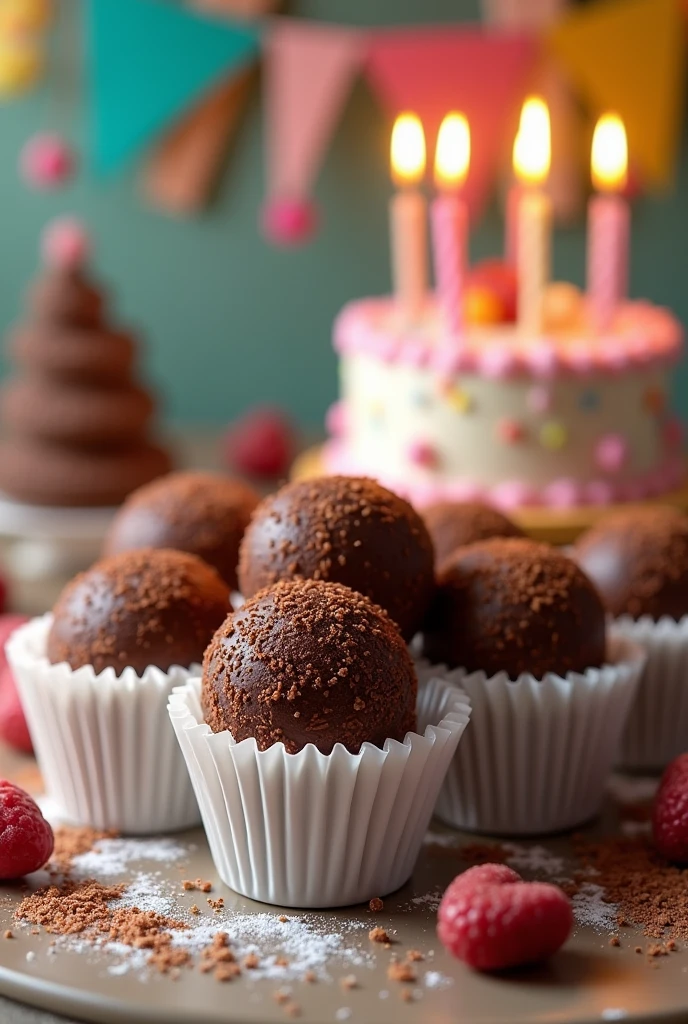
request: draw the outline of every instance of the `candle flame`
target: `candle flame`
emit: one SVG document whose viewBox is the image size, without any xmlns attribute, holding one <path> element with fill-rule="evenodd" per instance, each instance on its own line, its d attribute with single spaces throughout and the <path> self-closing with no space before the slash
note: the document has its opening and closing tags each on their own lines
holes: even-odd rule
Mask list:
<svg viewBox="0 0 688 1024">
<path fill-rule="evenodd" d="M 462 113 L 450 112 L 442 121 L 438 135 L 435 157 L 435 180 L 438 187 L 447 189 L 458 188 L 464 183 L 469 169 L 471 147 L 470 128 L 466 117 Z"/>
<path fill-rule="evenodd" d="M 393 178 L 398 185 L 416 185 L 422 180 L 425 171 L 426 159 L 426 150 L 424 132 L 420 119 L 414 113 L 403 113 L 397 117 L 393 129 L 391 139 L 391 165 Z"/>
<path fill-rule="evenodd" d="M 625 187 L 627 179 L 628 157 L 627 137 L 623 122 L 617 114 L 607 113 L 600 117 L 595 127 L 592 144 L 591 162 L 592 178 L 595 188 L 602 191 L 619 191 Z"/>
<path fill-rule="evenodd" d="M 549 172 L 551 157 L 551 134 L 549 112 L 546 103 L 539 97 L 528 97 L 523 106 L 518 132 L 514 141 L 513 154 L 513 165 L 516 175 L 523 184 L 538 185 L 546 180 Z"/>
</svg>

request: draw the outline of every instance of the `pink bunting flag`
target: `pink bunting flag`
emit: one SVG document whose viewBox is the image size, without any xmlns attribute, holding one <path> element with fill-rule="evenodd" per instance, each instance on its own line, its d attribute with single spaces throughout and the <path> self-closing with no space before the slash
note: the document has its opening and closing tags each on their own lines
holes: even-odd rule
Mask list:
<svg viewBox="0 0 688 1024">
<path fill-rule="evenodd" d="M 271 23 L 264 42 L 266 106 L 268 202 L 264 210 L 264 229 L 272 241 L 287 244 L 303 241 L 315 227 L 315 215 L 309 197 L 331 136 L 365 56 L 366 35 L 354 29 L 279 17 Z"/>
<path fill-rule="evenodd" d="M 430 29 L 412 28 L 375 33 L 370 42 L 366 72 L 370 85 L 391 117 L 403 110 L 411 110 L 419 115 L 424 124 L 430 154 L 434 151 L 437 132 L 444 114 L 453 109 L 466 113 L 471 129 L 471 167 L 464 191 L 472 216 L 478 216 L 486 203 L 495 180 L 507 130 L 522 102 L 537 52 L 537 42 L 530 33 L 497 33 L 474 28 L 444 26 Z"/>
</svg>

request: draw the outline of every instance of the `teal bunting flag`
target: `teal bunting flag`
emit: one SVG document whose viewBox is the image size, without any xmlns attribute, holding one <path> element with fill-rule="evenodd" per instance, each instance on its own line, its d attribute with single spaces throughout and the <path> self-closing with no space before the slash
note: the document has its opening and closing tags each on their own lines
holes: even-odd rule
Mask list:
<svg viewBox="0 0 688 1024">
<path fill-rule="evenodd" d="M 96 169 L 104 173 L 116 169 L 171 125 L 221 78 L 238 71 L 256 58 L 260 49 L 260 26 L 258 22 L 215 20 L 197 15 L 187 9 L 163 0 L 90 0 L 88 47 L 91 70 L 91 146 Z"/>
</svg>

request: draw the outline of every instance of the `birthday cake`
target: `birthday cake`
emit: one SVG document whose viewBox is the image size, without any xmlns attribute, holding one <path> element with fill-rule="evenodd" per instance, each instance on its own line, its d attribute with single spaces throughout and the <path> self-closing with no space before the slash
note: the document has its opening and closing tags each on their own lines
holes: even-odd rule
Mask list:
<svg viewBox="0 0 688 1024">
<path fill-rule="evenodd" d="M 514 166 L 522 182 L 510 192 L 507 219 L 507 259 L 468 269 L 468 210 L 460 192 L 470 149 L 469 127 L 461 114 L 449 114 L 439 132 L 435 165 L 438 194 L 430 207 L 436 285 L 432 294 L 426 283 L 426 201 L 419 188 L 425 163 L 422 128 L 412 114 L 398 117 L 392 137 L 392 167 L 399 189 L 390 206 L 394 296 L 351 302 L 337 318 L 333 340 L 341 361 L 341 399 L 327 417 L 331 437 L 323 452 L 329 472 L 371 475 L 420 506 L 444 500 L 482 500 L 507 509 L 536 505 L 567 508 L 639 500 L 667 493 L 682 481 L 681 426 L 668 408 L 668 375 L 682 351 L 682 329 L 670 312 L 644 301 L 630 301 L 626 295 L 630 213 L 620 190 L 625 180 L 627 160 L 625 130 L 616 114 L 601 117 L 593 137 L 592 172 L 596 193 L 589 204 L 586 294 L 567 283 L 549 283 L 552 204 L 543 188 L 549 160 L 549 114 L 540 98 L 525 102 L 514 148 Z"/>
<path fill-rule="evenodd" d="M 536 504 L 562 507 L 638 500 L 668 492 L 682 481 L 681 427 L 668 408 L 668 374 L 681 352 L 683 331 L 670 312 L 646 302 L 627 302 L 618 311 L 611 329 L 601 337 L 585 327 L 585 303 L 581 302 L 581 324 L 549 330 L 536 337 L 525 337 L 514 324 L 469 327 L 460 345 L 444 334 L 436 306 L 430 301 L 424 319 L 411 330 L 400 326 L 392 298 L 372 298 L 348 304 L 336 320 L 333 342 L 341 360 L 341 400 L 330 410 L 324 458 L 328 471 L 371 475 L 421 506 L 440 500 L 485 500 L 505 508 Z"/>
</svg>

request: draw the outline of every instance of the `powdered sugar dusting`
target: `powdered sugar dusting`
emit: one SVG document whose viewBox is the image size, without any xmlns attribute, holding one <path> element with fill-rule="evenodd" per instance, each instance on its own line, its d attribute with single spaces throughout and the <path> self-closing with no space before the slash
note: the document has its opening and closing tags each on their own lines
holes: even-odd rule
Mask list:
<svg viewBox="0 0 688 1024">
<path fill-rule="evenodd" d="M 110 877 L 125 874 L 131 865 L 145 860 L 165 864 L 178 862 L 188 856 L 188 848 L 170 838 L 150 839 L 104 839 L 97 842 L 92 850 L 73 858 L 72 867 L 75 876 L 88 877 L 93 875 Z"/>
<path fill-rule="evenodd" d="M 575 919 L 579 925 L 591 928 L 597 932 L 615 932 L 618 927 L 617 919 L 618 907 L 614 904 L 604 902 L 605 890 L 600 886 L 590 882 L 585 882 L 571 898 Z"/>
<path fill-rule="evenodd" d="M 566 862 L 564 858 L 555 855 L 541 845 L 536 845 L 529 847 L 513 843 L 505 843 L 501 845 L 508 855 L 506 859 L 509 866 L 520 873 L 525 872 L 540 875 L 545 875 L 551 878 L 563 879 L 566 874 Z"/>
</svg>

